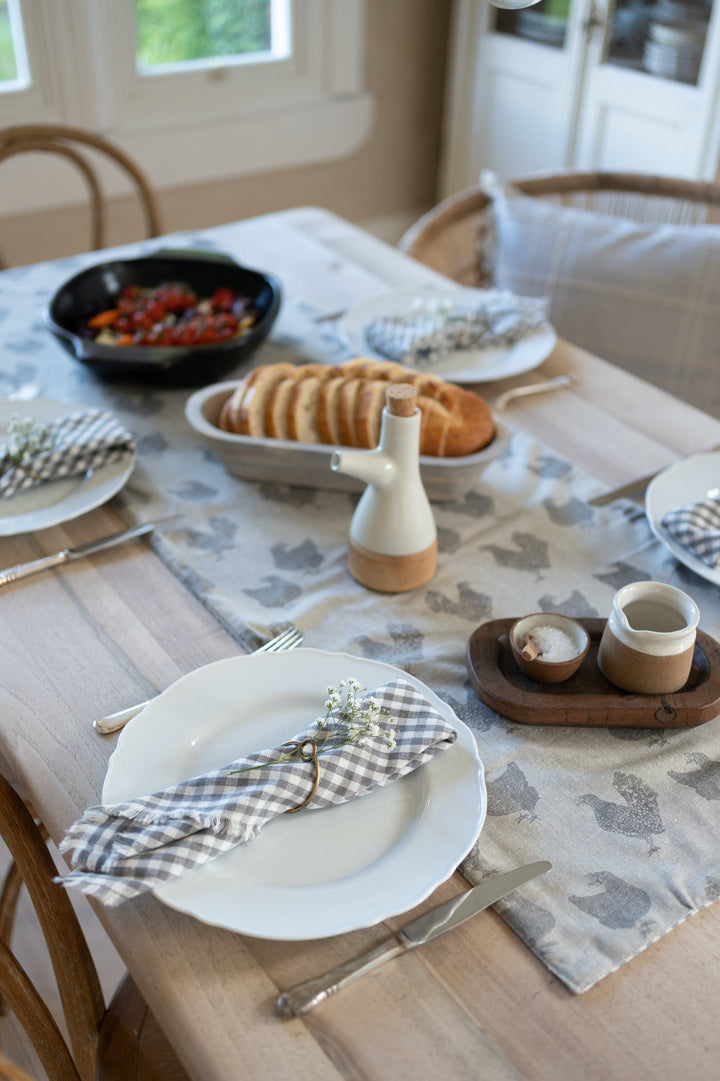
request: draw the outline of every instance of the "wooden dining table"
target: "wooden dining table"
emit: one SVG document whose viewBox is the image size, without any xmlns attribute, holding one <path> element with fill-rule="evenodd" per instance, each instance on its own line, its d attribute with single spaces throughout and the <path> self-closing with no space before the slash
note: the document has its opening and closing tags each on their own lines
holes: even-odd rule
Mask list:
<svg viewBox="0 0 720 1081">
<path fill-rule="evenodd" d="M 273 1008 L 280 992 L 385 940 L 409 918 L 402 912 L 376 925 L 317 940 L 274 941 L 211 926 L 146 895 L 116 908 L 95 907 L 100 919 L 189 1073 L 196 1081 L 282 1081 L 291 1077 L 316 1081 L 448 1078 L 454 1081 L 578 1081 L 666 1081 L 715 1076 L 720 1062 L 720 905 L 712 904 L 587 991 L 575 995 L 553 975 L 493 909 L 361 980 L 301 1019 L 279 1020 Z M 239 642 L 148 546 L 140 541 L 1 588 L 0 620 L 3 662 L 0 752 L 10 774 L 29 797 L 56 842 L 86 807 L 98 802 L 117 736 L 101 737 L 92 729 L 92 718 L 146 698 L 149 686 L 159 691 L 190 670 L 240 653 Z M 515 401 L 503 418 L 512 428 L 528 434 L 596 480 L 599 493 L 720 443 L 720 421 L 568 343 L 560 341 L 539 369 L 479 388 L 490 400 L 510 387 L 572 371 L 576 379 L 569 389 Z M 433 281 L 435 275 L 361 229 L 322 209 L 300 208 L 267 216 L 252 225 L 284 238 L 287 267 L 302 262 L 318 308 L 329 314 L 353 304 L 352 286 L 327 267 L 357 266 L 388 290 Z M 111 533 L 124 525 L 114 500 L 61 525 L 0 538 L 0 565 L 12 565 Z M 410 914 L 418 914 L 468 888 L 457 870 Z M 48 338 L 48 363 L 59 347 Z M 272 267 L 283 276 L 280 256 Z"/>
</svg>

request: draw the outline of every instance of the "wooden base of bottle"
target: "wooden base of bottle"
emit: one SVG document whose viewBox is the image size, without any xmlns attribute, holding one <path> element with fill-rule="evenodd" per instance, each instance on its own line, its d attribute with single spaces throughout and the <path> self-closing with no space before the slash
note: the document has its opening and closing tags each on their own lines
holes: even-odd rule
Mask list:
<svg viewBox="0 0 720 1081">
<path fill-rule="evenodd" d="M 381 592 L 403 592 L 418 588 L 430 581 L 436 571 L 437 561 L 437 541 L 427 548 L 417 553 L 393 556 L 371 551 L 355 543 L 350 538 L 348 550 L 348 567 L 353 577 L 361 584 L 371 589 Z"/>
</svg>

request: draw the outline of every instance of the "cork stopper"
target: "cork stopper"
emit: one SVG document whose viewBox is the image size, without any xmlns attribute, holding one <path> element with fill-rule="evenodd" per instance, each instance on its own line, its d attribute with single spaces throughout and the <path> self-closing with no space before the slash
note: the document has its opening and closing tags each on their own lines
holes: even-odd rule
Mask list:
<svg viewBox="0 0 720 1081">
<path fill-rule="evenodd" d="M 399 383 L 397 384 L 392 384 L 388 387 L 386 395 L 386 402 L 389 413 L 396 416 L 407 417 L 414 415 L 417 405 L 417 392 L 415 388 L 409 384 Z"/>
</svg>

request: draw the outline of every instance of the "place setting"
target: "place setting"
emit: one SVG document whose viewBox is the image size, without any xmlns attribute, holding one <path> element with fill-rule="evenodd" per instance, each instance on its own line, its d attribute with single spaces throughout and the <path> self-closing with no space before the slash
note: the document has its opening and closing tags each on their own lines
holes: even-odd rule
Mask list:
<svg viewBox="0 0 720 1081">
<path fill-rule="evenodd" d="M 110 759 L 102 795 L 102 809 L 90 808 L 64 841 L 73 869 L 64 882 L 112 905 L 150 888 L 165 903 L 205 922 L 246 934 L 283 940 L 325 937 L 373 924 L 415 906 L 449 876 L 477 839 L 487 809 L 482 767 L 474 737 L 449 706 L 418 679 L 390 665 L 354 656 L 303 647 L 234 657 L 190 672 L 153 699 L 125 726 Z"/>
<path fill-rule="evenodd" d="M 645 498 L 645 508 L 649 524 L 653 532 L 678 560 L 696 574 L 716 585 L 720 585 L 720 451 L 716 450 L 691 456 L 676 463 L 661 472 L 648 486 Z"/>
<path fill-rule="evenodd" d="M 136 439 L 110 411 L 39 397 L 25 404 L 7 399 L 0 402 L 0 441 L 3 457 L 0 463 L 0 536 L 10 536 L 46 528 L 71 520 L 107 502 L 127 483 L 136 463 Z"/>
<path fill-rule="evenodd" d="M 447 380 L 460 384 L 492 382 L 528 372 L 541 365 L 555 347 L 558 338 L 548 320 L 548 303 L 541 298 L 521 297 L 506 291 L 442 285 L 399 290 L 373 297 L 350 308 L 338 321 L 338 330 L 356 354 L 400 362 L 421 371 L 437 373 Z"/>
</svg>

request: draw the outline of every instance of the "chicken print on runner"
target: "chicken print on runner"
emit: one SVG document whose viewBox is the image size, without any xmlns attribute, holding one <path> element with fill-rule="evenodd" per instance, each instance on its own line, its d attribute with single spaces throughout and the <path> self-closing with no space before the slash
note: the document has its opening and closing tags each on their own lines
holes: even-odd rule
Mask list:
<svg viewBox="0 0 720 1081">
<path fill-rule="evenodd" d="M 504 771 L 496 780 L 487 782 L 488 815 L 497 816 L 517 814 L 517 822 L 525 820 L 532 822 L 538 817 L 535 813 L 535 807 L 539 799 L 539 792 L 529 784 L 521 768 L 514 762 L 509 762 Z"/>
<path fill-rule="evenodd" d="M 616 771 L 613 778 L 613 786 L 621 797 L 626 801 L 624 805 L 611 802 L 591 793 L 582 795 L 578 798 L 578 803 L 589 805 L 593 809 L 597 823 L 602 829 L 647 841 L 650 855 L 659 850 L 653 842 L 654 836 L 664 832 L 664 828 L 657 804 L 657 794 L 639 776 Z"/>
<path fill-rule="evenodd" d="M 567 899 L 583 911 L 593 916 L 606 927 L 613 929 L 632 927 L 648 912 L 651 906 L 651 900 L 647 892 L 630 884 L 609 871 L 599 871 L 587 876 L 590 885 L 603 886 L 602 892 L 584 896 L 570 895 Z"/>
<path fill-rule="evenodd" d="M 705 800 L 720 800 L 720 761 L 711 760 L 704 752 L 693 752 L 686 756 L 688 761 L 696 764 L 697 768 L 684 772 L 670 770 L 667 775 L 679 783 L 693 788 Z"/>
</svg>

